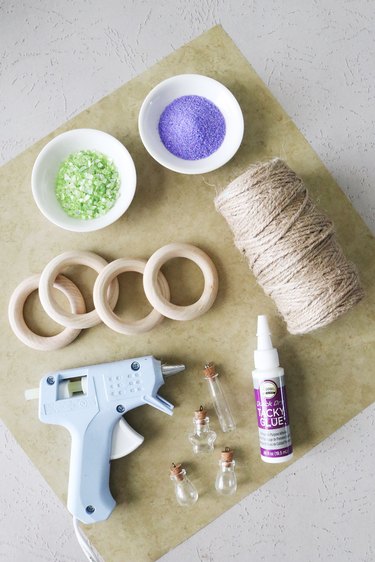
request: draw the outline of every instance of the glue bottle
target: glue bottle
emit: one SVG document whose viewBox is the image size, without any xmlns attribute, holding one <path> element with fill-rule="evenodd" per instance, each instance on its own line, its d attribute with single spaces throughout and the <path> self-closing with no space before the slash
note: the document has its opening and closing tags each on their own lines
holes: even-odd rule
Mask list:
<svg viewBox="0 0 375 562">
<path fill-rule="evenodd" d="M 254 361 L 255 369 L 252 373 L 259 433 L 261 459 L 265 462 L 272 463 L 279 463 L 288 461 L 292 458 L 293 454 L 288 412 L 286 390 L 284 379 L 284 369 L 280 367 L 277 349 L 272 346 L 271 335 L 266 315 L 259 315 L 257 325 L 257 348 L 254 352 Z"/>
</svg>

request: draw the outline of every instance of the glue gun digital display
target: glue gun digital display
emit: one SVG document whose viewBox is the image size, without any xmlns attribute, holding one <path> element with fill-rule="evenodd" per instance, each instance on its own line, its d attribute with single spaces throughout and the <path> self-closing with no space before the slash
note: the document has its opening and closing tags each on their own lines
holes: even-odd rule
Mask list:
<svg viewBox="0 0 375 562">
<path fill-rule="evenodd" d="M 72 442 L 67 507 L 74 517 L 87 524 L 108 519 L 116 504 L 109 487 L 110 460 L 128 454 L 136 449 L 143 441 L 143 437 L 133 430 L 122 417 L 125 412 L 146 404 L 152 406 L 169 415 L 173 414 L 173 405 L 159 395 L 158 390 L 164 383 L 164 378 L 184 370 L 184 365 L 163 365 L 153 355 L 125 360 L 59 371 L 47 375 L 41 380 L 39 390 L 39 418 L 44 423 L 62 425 L 70 431 Z"/>
</svg>

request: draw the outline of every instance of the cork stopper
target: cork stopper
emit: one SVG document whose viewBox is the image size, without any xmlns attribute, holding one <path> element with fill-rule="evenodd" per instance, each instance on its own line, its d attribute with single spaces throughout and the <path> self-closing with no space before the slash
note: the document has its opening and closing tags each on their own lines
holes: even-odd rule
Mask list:
<svg viewBox="0 0 375 562">
<path fill-rule="evenodd" d="M 183 480 L 184 476 L 182 473 L 183 468 L 181 464 L 182 463 L 176 464 L 172 462 L 170 469 L 170 475 L 173 476 L 177 477 L 178 480 Z"/>
<path fill-rule="evenodd" d="M 233 461 L 234 455 L 234 451 L 228 447 L 224 447 L 226 448 L 222 451 L 221 452 L 221 460 L 225 462 L 225 463 L 229 463 Z"/>
<path fill-rule="evenodd" d="M 216 370 L 215 363 L 213 362 L 209 362 L 205 364 L 205 365 L 203 373 L 206 378 L 213 378 L 216 374 Z"/>
<path fill-rule="evenodd" d="M 195 419 L 200 421 L 203 425 L 205 422 L 205 420 L 207 416 L 207 412 L 203 407 L 201 404 L 198 410 L 195 410 L 194 415 Z"/>
</svg>

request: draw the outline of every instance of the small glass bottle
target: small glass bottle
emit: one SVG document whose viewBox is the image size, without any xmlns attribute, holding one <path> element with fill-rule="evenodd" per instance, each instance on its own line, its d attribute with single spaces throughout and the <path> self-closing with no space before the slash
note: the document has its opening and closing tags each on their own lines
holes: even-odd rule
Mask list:
<svg viewBox="0 0 375 562">
<path fill-rule="evenodd" d="M 214 443 L 216 439 L 217 435 L 214 431 L 210 429 L 209 418 L 206 411 L 201 404 L 199 409 L 195 411 L 193 420 L 194 428 L 194 433 L 190 433 L 188 437 L 193 446 L 193 452 L 197 454 L 213 451 L 214 447 Z"/>
<path fill-rule="evenodd" d="M 170 477 L 173 482 L 175 486 L 175 491 L 176 499 L 179 505 L 183 506 L 187 506 L 192 505 L 198 500 L 198 492 L 194 485 L 190 481 L 186 474 L 186 470 L 179 464 L 172 463 L 170 470 Z"/>
<path fill-rule="evenodd" d="M 217 492 L 223 495 L 232 495 L 236 492 L 237 488 L 237 480 L 234 467 L 235 467 L 235 462 L 233 458 L 234 454 L 234 451 L 227 447 L 221 452 L 221 456 L 219 462 L 219 469 L 216 477 L 215 486 Z"/>
<path fill-rule="evenodd" d="M 213 403 L 222 431 L 227 432 L 235 430 L 236 426 L 230 407 L 219 380 L 214 362 L 210 362 L 205 365 L 204 374 L 206 381 L 208 382 L 209 388 Z"/>
</svg>

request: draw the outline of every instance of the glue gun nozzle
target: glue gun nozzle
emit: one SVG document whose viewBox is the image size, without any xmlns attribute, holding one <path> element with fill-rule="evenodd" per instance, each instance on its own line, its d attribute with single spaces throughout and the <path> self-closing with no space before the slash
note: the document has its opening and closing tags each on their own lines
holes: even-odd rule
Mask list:
<svg viewBox="0 0 375 562">
<path fill-rule="evenodd" d="M 182 371 L 185 370 L 185 365 L 182 364 L 170 365 L 163 364 L 161 367 L 162 373 L 165 378 L 169 377 Z"/>
</svg>

